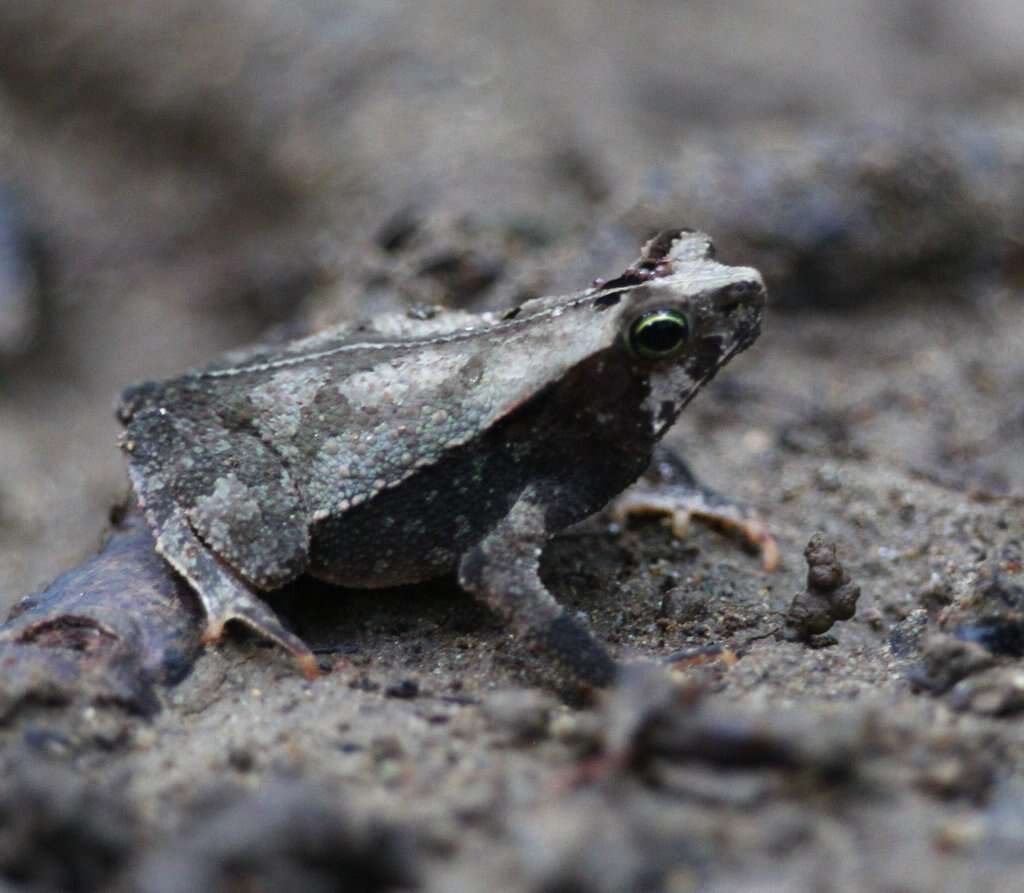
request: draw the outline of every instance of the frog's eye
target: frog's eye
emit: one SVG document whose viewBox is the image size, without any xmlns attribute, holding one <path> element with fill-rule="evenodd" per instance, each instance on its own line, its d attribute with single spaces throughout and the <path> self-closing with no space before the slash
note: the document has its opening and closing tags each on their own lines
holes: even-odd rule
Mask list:
<svg viewBox="0 0 1024 893">
<path fill-rule="evenodd" d="M 689 325 L 686 317 L 681 313 L 673 309 L 651 310 L 639 316 L 630 326 L 627 341 L 630 351 L 638 357 L 653 360 L 668 359 L 678 354 L 685 344 L 689 335 Z"/>
</svg>

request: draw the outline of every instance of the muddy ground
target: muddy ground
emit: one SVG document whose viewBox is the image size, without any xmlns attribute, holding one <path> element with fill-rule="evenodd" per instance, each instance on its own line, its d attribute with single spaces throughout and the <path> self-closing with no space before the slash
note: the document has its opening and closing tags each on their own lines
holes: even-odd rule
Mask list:
<svg viewBox="0 0 1024 893">
<path fill-rule="evenodd" d="M 126 491 L 111 404 L 124 384 L 169 374 L 259 337 L 278 338 L 348 316 L 438 301 L 474 308 L 498 307 L 617 273 L 655 227 L 683 223 L 710 231 L 727 261 L 760 265 L 775 303 L 760 341 L 696 399 L 670 436 L 707 484 L 759 508 L 778 538 L 783 567 L 769 574 L 733 540 L 699 525 L 681 542 L 655 520 L 618 529 L 600 517 L 558 538 L 545 553 L 545 580 L 632 668 L 618 691 L 581 710 L 527 684 L 530 659 L 502 627 L 449 580 L 401 591 L 343 592 L 301 580 L 274 601 L 332 672 L 310 683 L 279 653 L 239 633 L 201 654 L 183 680 L 111 698 L 76 670 L 92 645 L 84 638 L 36 642 L 56 669 L 49 680 L 24 672 L 27 650 L 0 636 L 0 890 L 175 890 L 846 891 L 1019 891 L 1024 863 L 1024 353 L 1024 27 L 1013 3 L 799 4 L 643 3 L 442 3 L 192 2 L 64 5 L 0 3 L 0 296 L 0 606 L 4 611 L 96 552 Z M 790 602 L 807 587 L 804 547 L 821 532 L 861 592 L 855 616 L 819 636 L 782 636 Z"/>
</svg>

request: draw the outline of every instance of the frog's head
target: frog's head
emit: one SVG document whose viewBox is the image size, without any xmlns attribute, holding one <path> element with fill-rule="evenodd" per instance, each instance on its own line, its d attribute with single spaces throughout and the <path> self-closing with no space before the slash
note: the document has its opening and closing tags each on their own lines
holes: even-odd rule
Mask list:
<svg viewBox="0 0 1024 893">
<path fill-rule="evenodd" d="M 610 308 L 614 306 L 619 322 L 619 346 L 629 356 L 633 370 L 647 381 L 649 388 L 645 402 L 656 436 L 661 436 L 696 392 L 730 359 L 751 345 L 759 334 L 766 295 L 761 276 L 755 269 L 728 266 L 715 261 L 711 240 L 702 233 L 678 230 L 662 233 L 646 244 L 639 261 L 618 279 L 602 284 L 594 304 L 598 310 L 602 301 Z"/>
</svg>

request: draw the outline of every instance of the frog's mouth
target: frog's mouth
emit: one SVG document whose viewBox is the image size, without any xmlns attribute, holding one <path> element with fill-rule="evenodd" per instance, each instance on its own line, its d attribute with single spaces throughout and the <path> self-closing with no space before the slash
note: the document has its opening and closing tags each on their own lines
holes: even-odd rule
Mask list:
<svg viewBox="0 0 1024 893">
<path fill-rule="evenodd" d="M 695 353 L 692 361 L 695 365 L 687 370 L 694 378 L 699 378 L 701 387 L 710 381 L 718 370 L 729 363 L 734 357 L 749 348 L 759 338 L 761 326 L 759 318 L 752 321 L 741 321 L 733 330 L 727 344 L 723 344 L 724 339 L 718 335 L 706 336 Z"/>
<path fill-rule="evenodd" d="M 750 319 L 745 319 L 738 322 L 734 331 L 733 345 L 724 361 L 726 361 L 749 348 L 760 335 L 762 326 L 761 316 L 759 314 Z"/>
</svg>

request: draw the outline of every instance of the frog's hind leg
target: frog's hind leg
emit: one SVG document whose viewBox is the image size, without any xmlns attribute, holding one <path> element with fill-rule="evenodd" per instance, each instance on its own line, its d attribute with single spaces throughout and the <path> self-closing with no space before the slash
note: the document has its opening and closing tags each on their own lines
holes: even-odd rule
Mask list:
<svg viewBox="0 0 1024 893">
<path fill-rule="evenodd" d="M 663 515 L 669 517 L 675 537 L 683 538 L 692 520 L 697 520 L 736 535 L 761 551 L 763 569 L 770 571 L 777 569 L 780 561 L 779 549 L 766 524 L 756 511 L 719 494 L 699 482 L 683 459 L 668 447 L 659 447 L 649 470 L 640 480 L 614 500 L 608 510 L 614 520 L 621 523 L 633 515 Z"/>
<path fill-rule="evenodd" d="M 196 418 L 179 418 L 162 411 L 147 410 L 134 415 L 121 445 L 129 456 L 129 475 L 157 542 L 157 551 L 188 581 L 197 594 L 207 614 L 206 642 L 217 641 L 228 621 L 240 621 L 294 654 L 306 676 L 316 675 L 317 661 L 305 643 L 285 629 L 274 613 L 250 588 L 273 589 L 301 575 L 308 556 L 308 535 L 299 498 L 281 461 L 256 438 L 241 432 L 227 432 Z"/>
<path fill-rule="evenodd" d="M 196 593 L 205 611 L 207 624 L 203 636 L 204 643 L 209 644 L 219 640 L 228 621 L 240 622 L 282 647 L 295 657 L 306 678 L 314 678 L 319 675 L 318 662 L 314 654 L 302 640 L 284 627 L 271 608 L 255 595 L 226 567 L 218 561 L 196 534 L 182 512 L 176 506 L 161 506 L 159 497 L 155 507 L 149 499 L 145 500 L 146 515 L 156 531 L 156 550 L 189 584 Z"/>
</svg>

